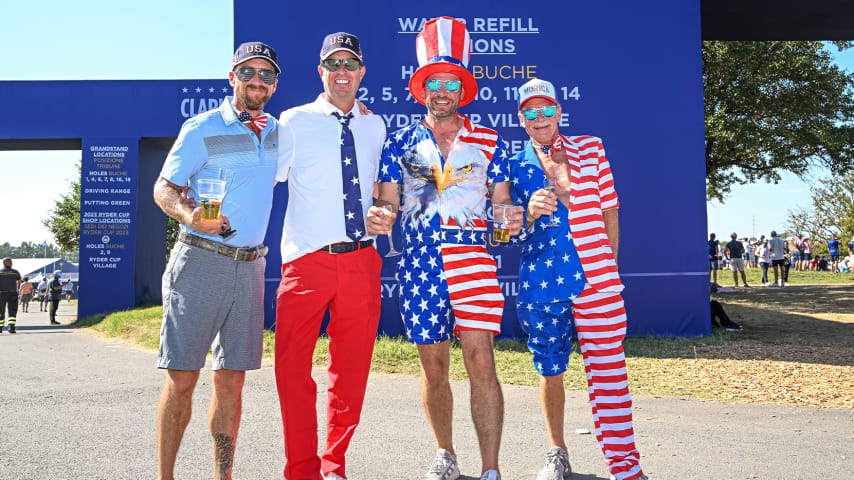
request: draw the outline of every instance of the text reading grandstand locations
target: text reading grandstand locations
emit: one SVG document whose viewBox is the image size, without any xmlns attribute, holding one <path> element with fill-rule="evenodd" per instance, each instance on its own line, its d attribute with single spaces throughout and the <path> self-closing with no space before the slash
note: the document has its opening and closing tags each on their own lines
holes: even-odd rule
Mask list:
<svg viewBox="0 0 854 480">
<path fill-rule="evenodd" d="M 121 272 L 132 277 L 133 271 L 133 242 L 136 208 L 137 176 L 137 140 L 124 141 L 113 138 L 84 144 L 81 178 L 80 247 L 81 270 L 115 271 L 118 276 Z"/>
</svg>

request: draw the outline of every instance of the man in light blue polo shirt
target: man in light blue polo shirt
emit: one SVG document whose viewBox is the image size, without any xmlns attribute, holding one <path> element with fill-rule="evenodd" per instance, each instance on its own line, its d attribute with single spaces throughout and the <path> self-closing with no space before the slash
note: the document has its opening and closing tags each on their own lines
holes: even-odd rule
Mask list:
<svg viewBox="0 0 854 480">
<path fill-rule="evenodd" d="M 192 393 L 208 351 L 212 347 L 213 391 L 209 419 L 214 451 L 215 479 L 230 479 L 241 410 L 241 397 L 245 371 L 260 368 L 262 351 L 264 277 L 266 247 L 262 245 L 271 211 L 277 163 L 278 122 L 263 112 L 264 106 L 275 91 L 280 70 L 274 49 L 260 42 L 242 43 L 235 52 L 229 77 L 235 96 L 226 98 L 218 109 L 205 112 L 185 122 L 165 162 L 154 188 L 154 199 L 164 212 L 181 223 L 180 233 L 163 276 L 163 313 L 158 368 L 168 369 L 158 408 L 158 479 L 172 479 L 176 455 L 191 414 Z M 203 221 L 199 186 L 202 179 L 226 180 L 226 192 L 221 205 L 221 215 L 214 221 Z"/>
</svg>

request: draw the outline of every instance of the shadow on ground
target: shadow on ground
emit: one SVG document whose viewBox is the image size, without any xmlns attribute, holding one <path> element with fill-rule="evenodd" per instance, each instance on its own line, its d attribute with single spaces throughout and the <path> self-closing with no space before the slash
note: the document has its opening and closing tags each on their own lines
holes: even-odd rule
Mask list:
<svg viewBox="0 0 854 480">
<path fill-rule="evenodd" d="M 854 365 L 854 285 L 834 286 L 825 285 L 821 286 L 801 286 L 742 289 L 730 294 L 717 294 L 712 297 L 721 302 L 731 319 L 744 326 L 744 330 L 732 335 L 733 341 L 710 347 L 698 348 L 698 356 L 705 358 L 723 358 L 743 360 L 760 360 L 764 359 L 845 366 Z"/>
</svg>

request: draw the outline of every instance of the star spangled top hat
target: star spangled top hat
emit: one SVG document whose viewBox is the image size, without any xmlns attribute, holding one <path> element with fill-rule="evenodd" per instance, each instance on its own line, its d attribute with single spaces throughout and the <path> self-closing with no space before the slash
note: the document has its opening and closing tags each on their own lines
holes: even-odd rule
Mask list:
<svg viewBox="0 0 854 480">
<path fill-rule="evenodd" d="M 427 77 L 435 73 L 450 73 L 459 77 L 463 87 L 463 96 L 460 102 L 460 107 L 468 104 L 475 98 L 477 91 L 477 83 L 474 77 L 467 69 L 471 53 L 471 43 L 469 34 L 465 24 L 458 20 L 448 17 L 437 17 L 425 23 L 423 28 L 416 38 L 416 48 L 419 67 L 410 78 L 409 87 L 411 95 L 421 104 L 425 104 L 424 91 L 424 83 Z"/>
</svg>

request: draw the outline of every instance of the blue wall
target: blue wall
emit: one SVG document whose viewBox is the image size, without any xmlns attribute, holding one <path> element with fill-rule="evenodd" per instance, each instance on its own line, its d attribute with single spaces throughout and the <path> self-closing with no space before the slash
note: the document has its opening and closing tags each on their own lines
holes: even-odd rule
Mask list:
<svg viewBox="0 0 854 480">
<path fill-rule="evenodd" d="M 320 45 L 324 34 L 345 30 L 360 36 L 367 70 L 360 95 L 372 110 L 386 119 L 390 132 L 425 112 L 425 108 L 405 97 L 409 74 L 416 66 L 414 41 L 422 19 L 448 14 L 468 23 L 474 45 L 471 67 L 479 76 L 480 98 L 461 110 L 500 132 L 516 151 L 526 136 L 515 120 L 514 90 L 532 76 L 548 79 L 565 95 L 563 133 L 602 136 L 621 200 L 620 270 L 624 281 L 630 335 L 689 336 L 710 333 L 706 254 L 701 246 L 706 234 L 704 141 L 699 2 L 664 0 L 639 4 L 631 1 L 568 3 L 557 1 L 540 3 L 538 11 L 521 2 L 433 2 L 426 7 L 400 2 L 342 3 L 319 17 L 313 4 L 266 4 L 262 14 L 245 2 L 235 2 L 235 43 L 260 39 L 278 50 L 283 73 L 267 111 L 277 116 L 285 108 L 312 101 L 322 88 L 316 72 Z M 223 78 L 203 80 L 143 81 L 0 82 L 0 101 L 12 111 L 29 111 L 47 120 L 43 123 L 22 122 L 11 114 L 0 118 L 0 149 L 7 139 L 81 139 L 83 145 L 116 141 L 139 150 L 128 163 L 139 162 L 134 187 L 138 220 L 127 260 L 134 264 L 131 286 L 86 267 L 81 268 L 81 281 L 117 290 L 81 301 L 81 312 L 91 313 L 130 306 L 159 295 L 158 271 L 162 271 L 163 225 L 148 193 L 170 143 L 185 118 L 217 106 L 230 90 L 226 78 L 231 52 L 223 52 Z M 267 265 L 267 325 L 274 323 L 275 290 L 280 276 L 279 240 L 286 201 L 286 185 L 277 186 L 266 244 L 272 247 Z M 518 257 L 512 248 L 494 249 L 501 259 L 499 275 L 508 298 L 503 334 L 521 336 L 513 311 Z M 381 330 L 392 334 L 401 332 L 395 284 L 390 263 L 383 270 L 384 309 Z M 100 301 L 110 297 L 122 299 L 117 306 Z M 81 248 L 81 261 L 96 253 Z M 381 253 L 386 249 L 385 239 L 379 239 Z M 136 293 L 128 297 L 123 291 L 129 288 Z M 108 110 L 122 115 L 102 115 Z"/>
</svg>

